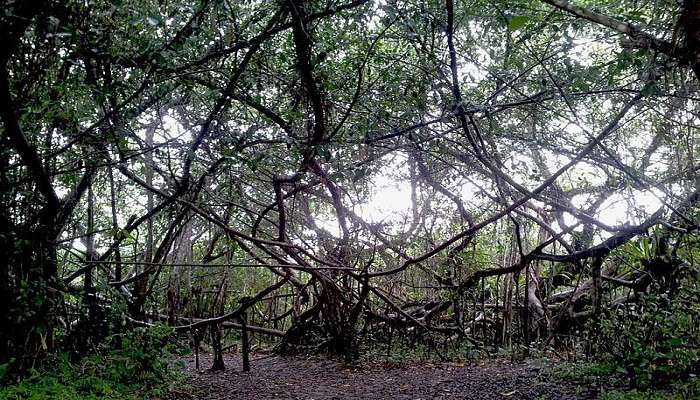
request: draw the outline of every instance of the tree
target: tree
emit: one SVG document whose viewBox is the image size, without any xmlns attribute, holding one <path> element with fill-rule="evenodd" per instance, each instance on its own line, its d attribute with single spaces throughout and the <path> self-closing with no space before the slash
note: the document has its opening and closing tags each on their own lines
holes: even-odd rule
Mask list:
<svg viewBox="0 0 700 400">
<path fill-rule="evenodd" d="M 242 329 L 238 318 L 249 315 L 248 330 L 279 338 L 280 351 L 316 349 L 353 360 L 372 329 L 379 336 L 398 330 L 430 344 L 457 339 L 481 346 L 511 340 L 556 340 L 558 334 L 600 324 L 601 310 L 633 292 L 652 290 L 654 270 L 667 277 L 693 268 L 692 249 L 685 255 L 677 249 L 697 236 L 697 99 L 698 63 L 697 4 L 603 2 L 591 10 L 566 1 L 458 2 L 287 1 L 237 4 L 223 0 L 197 2 L 133 0 L 36 4 L 12 1 L 2 19 L 2 36 L 9 44 L 2 53 L 0 79 L 3 130 L 2 201 L 3 272 L 1 277 L 4 326 L 0 360 L 24 369 L 53 349 L 59 329 L 69 343 L 81 324 L 124 302 L 129 324 L 147 324 L 159 318 L 199 338 L 206 331 L 220 354 L 224 329 Z M 393 180 L 406 189 L 406 210 L 378 218 L 366 209 L 376 207 L 377 187 Z M 617 255 L 653 233 L 663 242 L 636 272 L 616 261 Z M 609 216 L 611 207 L 626 215 Z"/>
</svg>

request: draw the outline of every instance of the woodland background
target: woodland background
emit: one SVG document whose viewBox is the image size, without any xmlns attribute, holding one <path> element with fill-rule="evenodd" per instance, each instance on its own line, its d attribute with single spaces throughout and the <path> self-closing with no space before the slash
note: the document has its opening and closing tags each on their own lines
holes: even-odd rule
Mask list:
<svg viewBox="0 0 700 400">
<path fill-rule="evenodd" d="M 2 126 L 0 156 L 0 373 L 10 381 L 58 357 L 72 364 L 87 355 L 143 357 L 125 376 L 161 368 L 156 355 L 173 336 L 214 353 L 214 368 L 224 368 L 222 353 L 238 342 L 244 324 L 254 348 L 272 348 L 283 354 L 329 354 L 353 363 L 366 354 L 390 354 L 398 348 L 419 350 L 441 359 L 497 353 L 522 356 L 538 351 L 598 357 L 638 385 L 688 378 L 699 370 L 700 151 L 698 86 L 700 75 L 700 1 L 598 1 L 303 1 L 163 0 L 5 1 L 0 16 L 0 115 Z"/>
</svg>

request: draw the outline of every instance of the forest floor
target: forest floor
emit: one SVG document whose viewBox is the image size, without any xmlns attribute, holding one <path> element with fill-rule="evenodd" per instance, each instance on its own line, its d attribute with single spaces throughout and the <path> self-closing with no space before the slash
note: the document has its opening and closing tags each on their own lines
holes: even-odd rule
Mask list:
<svg viewBox="0 0 700 400">
<path fill-rule="evenodd" d="M 553 364 L 542 360 L 530 360 L 525 362 L 513 363 L 499 359 L 482 360 L 469 363 L 424 363 L 399 366 L 384 364 L 366 364 L 359 368 L 350 367 L 339 362 L 323 359 L 305 359 L 263 354 L 252 355 L 250 372 L 242 373 L 242 364 L 240 356 L 228 353 L 225 357 L 226 371 L 210 371 L 211 356 L 200 355 L 200 371 L 195 370 L 194 356 L 183 358 L 186 386 L 172 393 L 172 399 L 318 399 L 476 399 L 480 400 L 501 399 L 585 399 L 597 398 L 600 387 L 579 387 L 573 384 L 566 384 L 552 377 Z"/>
</svg>

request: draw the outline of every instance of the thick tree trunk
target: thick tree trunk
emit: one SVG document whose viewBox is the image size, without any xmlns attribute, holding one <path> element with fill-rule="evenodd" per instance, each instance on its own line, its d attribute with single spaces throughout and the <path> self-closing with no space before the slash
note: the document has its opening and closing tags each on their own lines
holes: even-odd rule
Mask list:
<svg viewBox="0 0 700 400">
<path fill-rule="evenodd" d="M 222 334 L 221 324 L 214 324 L 210 326 L 210 330 L 212 341 L 212 346 L 213 360 L 211 368 L 212 371 L 222 371 L 226 369 L 223 357 Z"/>
<path fill-rule="evenodd" d="M 357 338 L 356 326 L 365 299 L 367 295 L 367 286 L 364 286 L 358 302 L 350 303 L 343 297 L 342 293 L 334 283 L 326 278 L 320 278 L 325 280 L 321 285 L 319 296 L 315 305 L 303 312 L 296 318 L 293 326 L 286 332 L 278 349 L 282 352 L 294 351 L 296 346 L 314 345 L 317 349 L 324 348 L 331 357 L 343 358 L 346 362 L 355 362 L 359 356 L 359 344 Z"/>
</svg>

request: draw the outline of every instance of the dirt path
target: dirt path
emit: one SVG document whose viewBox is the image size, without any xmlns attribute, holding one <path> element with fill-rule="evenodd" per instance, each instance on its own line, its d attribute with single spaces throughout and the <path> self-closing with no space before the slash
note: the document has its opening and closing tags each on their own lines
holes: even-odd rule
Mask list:
<svg viewBox="0 0 700 400">
<path fill-rule="evenodd" d="M 223 400 L 246 399 L 473 399 L 477 400 L 500 399 L 586 399 L 595 397 L 593 393 L 577 394 L 574 385 L 568 387 L 549 377 L 550 366 L 541 362 L 531 361 L 526 363 L 514 364 L 499 360 L 489 360 L 467 365 L 450 363 L 437 365 L 425 364 L 399 368 L 379 365 L 366 366 L 362 369 L 353 369 L 333 361 L 315 359 L 309 360 L 256 354 L 251 361 L 252 371 L 247 373 L 241 372 L 241 359 L 235 355 L 226 355 L 227 370 L 222 372 L 195 371 L 193 357 L 184 359 L 187 381 L 190 387 L 176 394 L 175 399 L 219 399 Z M 211 364 L 210 357 L 201 356 L 201 368 L 208 368 Z"/>
</svg>

